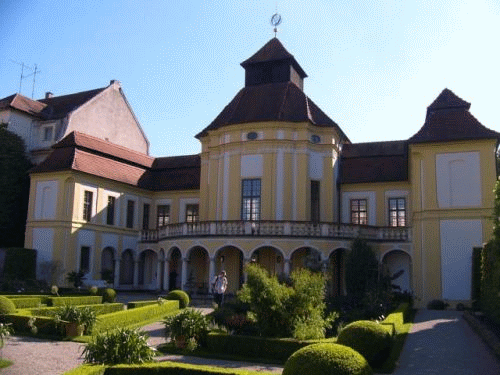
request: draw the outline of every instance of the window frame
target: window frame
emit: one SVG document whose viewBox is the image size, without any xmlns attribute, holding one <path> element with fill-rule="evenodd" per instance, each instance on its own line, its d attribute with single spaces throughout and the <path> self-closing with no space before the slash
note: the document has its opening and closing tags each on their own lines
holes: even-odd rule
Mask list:
<svg viewBox="0 0 500 375">
<path fill-rule="evenodd" d="M 90 190 L 84 190 L 82 215 L 83 221 L 89 222 L 92 220 L 93 214 L 93 210 L 94 192 Z"/>
<path fill-rule="evenodd" d="M 131 199 L 127 199 L 126 218 L 126 228 L 133 229 L 135 225 L 135 200 Z"/>
<path fill-rule="evenodd" d="M 197 203 L 189 203 L 185 205 L 185 222 L 190 224 L 199 222 L 199 204 Z M 190 219 L 190 220 L 187 219 L 191 218 Z"/>
<path fill-rule="evenodd" d="M 106 224 L 114 226 L 115 225 L 116 207 L 116 202 L 117 198 L 115 196 L 109 195 L 108 196 L 107 208 L 106 219 Z"/>
<path fill-rule="evenodd" d="M 350 218 L 351 224 L 358 225 L 368 225 L 368 199 L 364 198 L 352 198 L 349 200 L 350 210 Z M 357 203 L 358 210 L 354 210 L 354 203 Z M 360 214 L 364 213 L 364 221 Z M 362 208 L 362 202 L 364 205 L 364 211 Z M 356 216 L 357 213 L 357 218 Z"/>
<path fill-rule="evenodd" d="M 157 205 L 156 225 L 158 229 L 159 228 L 167 225 L 170 224 L 170 204 L 163 204 L 161 205 Z"/>
<path fill-rule="evenodd" d="M 143 206 L 143 216 L 142 229 L 145 230 L 149 230 L 150 214 L 150 203 L 144 203 Z"/>
<path fill-rule="evenodd" d="M 315 223 L 319 223 L 321 216 L 320 193 L 321 185 L 319 180 L 310 180 L 310 213 L 311 217 L 310 218 L 311 222 Z"/>
<path fill-rule="evenodd" d="M 249 178 L 247 179 L 242 179 L 241 186 L 241 221 L 261 221 L 261 204 L 262 182 L 260 178 Z"/>
<path fill-rule="evenodd" d="M 387 202 L 388 206 L 388 223 L 389 227 L 407 227 L 407 202 L 406 197 L 389 197 Z M 396 201 L 396 206 L 395 210 L 391 209 L 391 201 Z M 401 200 L 404 204 L 403 209 L 399 209 L 399 203 Z M 395 212 L 395 225 L 393 225 L 393 218 L 391 214 L 393 212 Z M 400 217 L 400 212 L 402 212 L 404 216 Z M 400 219 L 403 219 L 401 224 Z"/>
</svg>

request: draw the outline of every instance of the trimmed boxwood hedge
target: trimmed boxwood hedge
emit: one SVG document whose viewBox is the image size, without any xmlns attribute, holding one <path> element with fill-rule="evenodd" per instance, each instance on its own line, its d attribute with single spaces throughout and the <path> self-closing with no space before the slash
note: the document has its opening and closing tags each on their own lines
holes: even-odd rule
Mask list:
<svg viewBox="0 0 500 375">
<path fill-rule="evenodd" d="M 103 304 L 81 305 L 77 307 L 88 307 L 95 311 L 97 315 L 101 315 L 119 311 L 122 311 L 124 306 L 122 303 L 115 303 L 113 304 Z M 55 313 L 59 307 L 41 307 L 39 308 L 25 309 L 21 311 L 18 311 L 18 314 L 21 314 L 33 316 L 40 316 L 53 317 Z"/>
<path fill-rule="evenodd" d="M 41 299 L 40 297 L 28 297 L 26 298 L 16 298 L 12 299 L 10 298 L 13 302 L 17 309 L 22 309 L 38 307 L 42 304 Z"/>
<path fill-rule="evenodd" d="M 146 301 L 131 301 L 127 303 L 127 308 L 130 309 L 136 308 L 138 307 L 142 307 L 150 305 L 158 304 L 158 300 L 148 300 Z"/>
<path fill-rule="evenodd" d="M 63 337 L 62 333 L 59 327 L 57 327 L 54 319 L 49 317 L 35 317 L 34 325 L 38 328 L 38 333 L 52 336 L 56 336 Z M 33 317 L 31 316 L 15 314 L 10 314 L 5 316 L 5 320 L 12 325 L 14 332 L 19 333 L 30 333 L 30 328 L 28 323 Z"/>
<path fill-rule="evenodd" d="M 120 327 L 127 327 L 140 321 L 144 321 L 154 319 L 160 319 L 166 316 L 166 315 L 179 309 L 179 301 L 165 301 L 165 303 L 135 308 L 136 309 L 125 310 L 108 314 L 100 315 L 92 331 L 95 334 Z"/>
<path fill-rule="evenodd" d="M 80 305 L 101 304 L 103 297 L 101 296 L 74 296 L 72 297 L 49 297 L 47 304 L 49 306 L 55 306 L 76 305 L 76 306 Z"/>
</svg>

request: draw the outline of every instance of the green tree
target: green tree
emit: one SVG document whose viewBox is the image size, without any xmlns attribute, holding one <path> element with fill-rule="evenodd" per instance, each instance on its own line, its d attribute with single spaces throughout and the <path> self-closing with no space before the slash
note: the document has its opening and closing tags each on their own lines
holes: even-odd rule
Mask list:
<svg viewBox="0 0 500 375">
<path fill-rule="evenodd" d="M 348 253 L 346 261 L 346 274 L 345 278 L 346 282 L 347 295 L 359 302 L 366 296 L 367 292 L 377 286 L 378 272 L 378 262 L 375 254 L 369 245 L 363 240 L 358 238 L 353 241 L 352 250 Z"/>
<path fill-rule="evenodd" d="M 29 180 L 28 171 L 32 166 L 26 155 L 25 145 L 23 139 L 6 129 L 8 124 L 2 123 L 0 125 L 0 240 L 0 247 L 23 247 L 29 195 Z"/>
</svg>

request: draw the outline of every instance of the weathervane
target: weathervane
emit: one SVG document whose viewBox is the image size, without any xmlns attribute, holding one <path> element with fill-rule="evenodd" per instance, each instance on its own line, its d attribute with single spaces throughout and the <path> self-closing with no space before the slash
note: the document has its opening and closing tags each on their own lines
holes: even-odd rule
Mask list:
<svg viewBox="0 0 500 375">
<path fill-rule="evenodd" d="M 275 38 L 278 31 L 278 30 L 277 26 L 281 24 L 282 20 L 281 16 L 279 13 L 275 13 L 271 18 L 271 20 L 270 22 L 273 27 L 274 25 L 274 30 L 275 36 Z"/>
</svg>

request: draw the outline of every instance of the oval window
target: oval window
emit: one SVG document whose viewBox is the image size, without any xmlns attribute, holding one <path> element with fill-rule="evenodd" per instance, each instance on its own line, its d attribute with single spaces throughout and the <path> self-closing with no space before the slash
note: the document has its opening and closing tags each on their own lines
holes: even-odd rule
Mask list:
<svg viewBox="0 0 500 375">
<path fill-rule="evenodd" d="M 253 140 L 257 139 L 258 135 L 256 132 L 251 132 L 247 133 L 247 139 L 249 140 Z"/>
<path fill-rule="evenodd" d="M 311 138 L 311 142 L 314 143 L 320 143 L 321 139 L 320 136 L 316 135 L 312 135 Z"/>
</svg>

